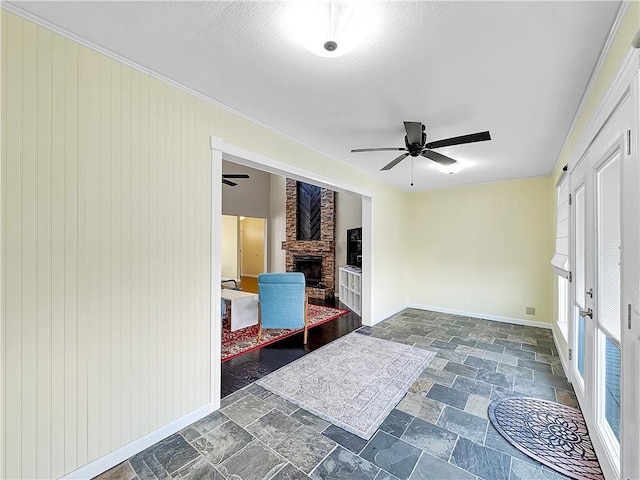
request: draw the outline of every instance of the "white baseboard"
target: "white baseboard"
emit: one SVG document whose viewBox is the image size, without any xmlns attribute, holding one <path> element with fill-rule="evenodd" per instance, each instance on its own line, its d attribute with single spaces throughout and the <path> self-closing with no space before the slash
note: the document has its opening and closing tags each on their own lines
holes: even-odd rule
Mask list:
<svg viewBox="0 0 640 480">
<path fill-rule="evenodd" d="M 405 304 L 397 308 L 385 313 L 381 315 L 379 315 L 372 319 L 372 322 L 370 326 L 376 325 L 378 323 L 398 313 L 399 313 L 407 308 L 409 308 L 409 306 Z"/>
<path fill-rule="evenodd" d="M 135 440 L 89 463 L 62 477 L 62 479 L 90 479 L 106 471 L 169 436 L 181 430 L 192 423 L 204 417 L 214 411 L 213 404 L 206 404 L 198 409 Z"/>
<path fill-rule="evenodd" d="M 419 304 L 410 304 L 404 308 L 413 308 L 432 311 L 441 313 L 445 313 L 471 317 L 475 318 L 495 321 L 505 323 L 521 325 L 547 329 L 551 329 L 553 327 L 550 323 L 532 320 L 523 319 L 499 316 L 495 315 L 465 311 Z"/>
<path fill-rule="evenodd" d="M 558 332 L 558 328 L 555 322 L 552 328 L 554 344 L 558 352 L 558 356 L 561 362 L 565 376 L 570 384 L 572 381 L 569 371 L 570 373 L 568 362 L 568 353 L 565 349 L 561 349 L 559 344 L 557 340 L 557 336 L 563 334 L 560 332 Z"/>
</svg>

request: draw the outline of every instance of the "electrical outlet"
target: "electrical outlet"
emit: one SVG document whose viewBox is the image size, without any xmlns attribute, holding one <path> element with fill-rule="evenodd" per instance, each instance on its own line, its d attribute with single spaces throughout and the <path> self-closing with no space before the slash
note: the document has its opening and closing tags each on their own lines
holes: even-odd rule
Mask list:
<svg viewBox="0 0 640 480">
<path fill-rule="evenodd" d="M 526 314 L 529 315 L 535 315 L 535 307 L 526 306 Z"/>
</svg>

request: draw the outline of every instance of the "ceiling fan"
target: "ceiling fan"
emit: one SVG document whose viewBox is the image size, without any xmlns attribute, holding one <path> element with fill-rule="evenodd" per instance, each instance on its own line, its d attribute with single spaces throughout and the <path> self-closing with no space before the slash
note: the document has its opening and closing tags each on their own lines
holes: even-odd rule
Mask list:
<svg viewBox="0 0 640 480">
<path fill-rule="evenodd" d="M 405 138 L 405 147 L 373 148 L 352 149 L 351 153 L 379 151 L 402 151 L 404 152 L 382 168 L 381 171 L 389 170 L 409 156 L 415 157 L 422 156 L 440 164 L 440 165 L 447 166 L 458 162 L 449 157 L 434 151 L 432 149 L 456 145 L 491 140 L 490 131 L 485 131 L 426 143 L 426 137 L 425 126 L 419 122 L 409 122 L 405 121 L 404 125 L 406 133 Z"/>
<path fill-rule="evenodd" d="M 247 174 L 222 174 L 222 183 L 223 183 L 230 186 L 235 186 L 238 184 L 227 179 L 230 179 L 228 178 L 239 179 L 248 179 L 251 177 Z"/>
</svg>

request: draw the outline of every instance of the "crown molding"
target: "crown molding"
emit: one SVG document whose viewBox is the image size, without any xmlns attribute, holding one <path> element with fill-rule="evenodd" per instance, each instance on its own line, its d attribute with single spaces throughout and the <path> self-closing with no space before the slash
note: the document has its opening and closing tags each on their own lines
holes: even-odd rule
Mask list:
<svg viewBox="0 0 640 480">
<path fill-rule="evenodd" d="M 630 94 L 630 86 L 634 75 L 640 68 L 640 51 L 630 46 L 624 59 L 620 67 L 588 123 L 583 133 L 577 142 L 574 150 L 571 154 L 567 162 L 569 171 L 578 164 L 585 154 L 598 132 L 618 105 L 625 95 Z"/>
<path fill-rule="evenodd" d="M 573 136 L 577 123 L 583 112 L 587 101 L 591 95 L 596 80 L 601 70 L 605 60 L 609 53 L 614 39 L 625 16 L 629 6 L 629 2 L 623 1 L 621 3 L 607 38 L 601 50 L 597 61 L 591 73 L 589 81 L 581 99 L 571 124 L 567 132 L 563 143 L 557 155 L 549 175 L 553 175 L 560 159 L 568 144 L 570 138 Z"/>
</svg>

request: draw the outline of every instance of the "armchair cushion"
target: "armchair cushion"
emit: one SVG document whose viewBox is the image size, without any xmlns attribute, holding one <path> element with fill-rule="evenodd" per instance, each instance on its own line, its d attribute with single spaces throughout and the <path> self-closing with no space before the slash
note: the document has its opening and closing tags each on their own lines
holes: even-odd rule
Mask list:
<svg viewBox="0 0 640 480">
<path fill-rule="evenodd" d="M 297 329 L 305 327 L 306 305 L 305 278 L 301 272 L 288 272 L 286 273 L 263 273 L 258 276 L 260 318 L 262 328 L 274 328 Z"/>
</svg>

